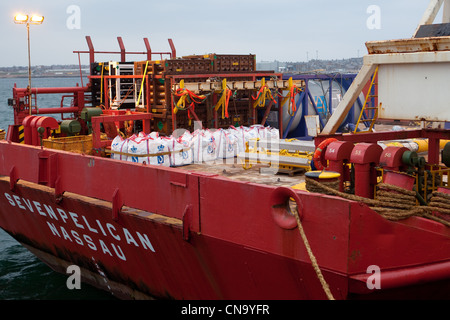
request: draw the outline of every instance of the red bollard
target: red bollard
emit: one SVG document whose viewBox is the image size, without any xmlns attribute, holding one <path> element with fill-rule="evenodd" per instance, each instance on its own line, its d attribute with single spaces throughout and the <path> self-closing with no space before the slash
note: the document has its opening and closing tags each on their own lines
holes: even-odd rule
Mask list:
<svg viewBox="0 0 450 320">
<path fill-rule="evenodd" d="M 53 130 L 58 129 L 59 125 L 57 120 L 55 118 L 51 117 L 43 116 L 36 122 L 36 126 L 35 130 L 36 130 L 40 127 L 44 128 L 45 130 L 43 135 L 43 139 L 47 139 L 51 134 L 51 130 Z M 40 145 L 40 140 L 39 143 Z"/>
<path fill-rule="evenodd" d="M 377 182 L 377 175 L 375 167 L 378 165 L 381 154 L 383 150 L 382 147 L 375 143 L 359 143 L 354 146 L 349 160 L 354 164 L 355 178 L 355 195 L 356 195 L 368 198 L 373 198 L 374 194 L 374 188 Z"/>
<path fill-rule="evenodd" d="M 400 171 L 404 164 L 402 161 L 402 157 L 405 151 L 409 150 L 405 147 L 387 146 L 383 151 L 380 157 L 379 163 L 382 168 L 383 166 L 383 169 L 394 171 Z"/>
<path fill-rule="evenodd" d="M 339 191 L 344 192 L 344 182 L 350 180 L 350 170 L 347 164 L 349 162 L 351 153 L 353 149 L 354 145 L 352 142 L 346 141 L 333 141 L 327 148 L 325 154 L 325 159 L 328 160 L 328 166 L 325 171 L 331 171 L 336 172 L 340 174 L 340 184 Z"/>
<path fill-rule="evenodd" d="M 30 145 L 32 144 L 32 134 L 31 121 L 37 116 L 32 116 L 26 116 L 22 122 L 22 124 L 24 128 L 24 143 Z"/>
<path fill-rule="evenodd" d="M 37 121 L 42 117 L 40 116 L 34 116 L 34 118 L 30 121 L 31 133 L 31 145 L 38 146 L 39 144 L 39 135 L 37 131 L 37 125 L 36 127 Z"/>
</svg>

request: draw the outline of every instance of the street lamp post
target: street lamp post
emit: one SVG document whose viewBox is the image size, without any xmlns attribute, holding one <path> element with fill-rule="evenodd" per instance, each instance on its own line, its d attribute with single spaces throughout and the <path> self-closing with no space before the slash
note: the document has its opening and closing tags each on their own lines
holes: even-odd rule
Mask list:
<svg viewBox="0 0 450 320">
<path fill-rule="evenodd" d="M 42 24 L 44 20 L 44 16 L 34 15 L 31 16 L 22 14 L 17 14 L 14 18 L 14 22 L 17 24 L 26 24 L 27 30 L 28 52 L 28 79 L 29 109 L 29 113 L 31 116 L 32 112 L 32 105 L 31 84 L 31 66 L 30 43 L 30 24 Z"/>
</svg>

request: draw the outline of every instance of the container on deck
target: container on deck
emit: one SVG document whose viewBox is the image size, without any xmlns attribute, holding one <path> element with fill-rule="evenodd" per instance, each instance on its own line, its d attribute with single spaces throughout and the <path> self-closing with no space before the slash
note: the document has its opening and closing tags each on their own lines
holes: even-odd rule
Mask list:
<svg viewBox="0 0 450 320">
<path fill-rule="evenodd" d="M 93 144 L 93 140 L 91 135 L 89 136 L 77 136 L 57 138 L 47 139 L 43 139 L 43 146 L 47 148 L 60 150 L 67 151 L 82 153 L 90 153 L 92 149 Z"/>
</svg>

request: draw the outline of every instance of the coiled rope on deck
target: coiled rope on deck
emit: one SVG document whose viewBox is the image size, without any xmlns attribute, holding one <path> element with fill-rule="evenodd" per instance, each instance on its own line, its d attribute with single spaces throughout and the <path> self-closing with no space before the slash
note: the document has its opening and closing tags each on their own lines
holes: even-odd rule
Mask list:
<svg viewBox="0 0 450 320">
<path fill-rule="evenodd" d="M 312 181 L 316 182 L 316 180 L 306 177 L 305 184 L 306 182 L 306 188 L 308 191 L 322 193 L 330 195 L 334 195 L 334 192 L 335 191 L 338 191 L 340 183 L 338 179 L 336 180 L 322 181 L 319 186 L 313 183 L 310 182 Z M 329 191 L 328 190 L 323 188 L 322 186 L 328 186 L 326 187 L 331 188 L 334 190 L 333 192 Z"/>
<path fill-rule="evenodd" d="M 450 214 L 450 194 L 442 193 L 436 191 L 432 193 L 432 196 L 429 205 L 430 208 L 433 208 L 433 210 L 438 211 L 445 214 Z"/>
<path fill-rule="evenodd" d="M 388 220 L 398 220 L 405 219 L 413 215 L 421 214 L 415 208 L 416 199 L 415 196 L 415 192 L 397 186 L 384 183 L 380 183 L 378 186 L 377 198 L 376 201 L 378 202 L 371 205 L 371 209 L 378 213 Z"/>
<path fill-rule="evenodd" d="M 406 219 L 413 216 L 418 216 L 439 222 L 450 228 L 450 222 L 435 216 L 430 213 L 434 211 L 444 212 L 446 209 L 450 215 L 450 195 L 434 192 L 429 206 L 415 206 L 415 192 L 396 186 L 382 183 L 378 185 L 382 192 L 378 199 L 370 199 L 351 194 L 344 193 L 339 191 L 313 179 L 305 177 L 308 191 L 308 185 L 314 185 L 316 192 L 331 194 L 347 199 L 364 203 L 368 205 L 373 210 L 388 220 L 396 221 Z M 442 207 L 441 203 L 445 203 L 442 199 L 446 200 L 449 209 Z M 386 200 L 389 193 L 390 199 Z M 394 198 L 398 200 L 393 201 Z M 391 192 L 396 191 L 396 193 Z"/>
</svg>

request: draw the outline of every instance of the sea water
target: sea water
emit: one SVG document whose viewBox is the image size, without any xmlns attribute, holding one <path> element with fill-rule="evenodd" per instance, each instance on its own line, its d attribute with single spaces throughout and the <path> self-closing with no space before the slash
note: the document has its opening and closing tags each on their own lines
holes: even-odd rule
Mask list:
<svg viewBox="0 0 450 320">
<path fill-rule="evenodd" d="M 81 289 L 68 289 L 67 280 L 71 274 L 60 274 L 55 272 L 37 258 L 4 231 L 0 228 L 0 300 L 58 300 L 113 299 L 113 295 L 83 283 L 81 285 Z M 18 88 L 26 88 L 28 84 L 28 78 L 0 78 L 0 129 L 7 130 L 9 124 L 13 124 L 13 108 L 7 104 L 8 98 L 12 98 L 12 88 L 16 82 Z M 72 87 L 82 83 L 80 78 L 32 78 L 32 87 Z M 38 96 L 38 107 L 60 107 L 62 95 L 55 95 L 43 94 Z M 64 99 L 64 106 L 70 105 L 70 99 Z M 84 79 L 84 85 L 88 81 Z"/>
</svg>

